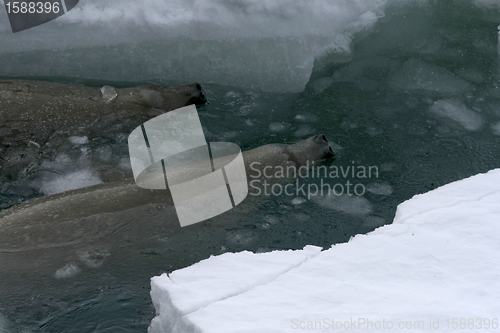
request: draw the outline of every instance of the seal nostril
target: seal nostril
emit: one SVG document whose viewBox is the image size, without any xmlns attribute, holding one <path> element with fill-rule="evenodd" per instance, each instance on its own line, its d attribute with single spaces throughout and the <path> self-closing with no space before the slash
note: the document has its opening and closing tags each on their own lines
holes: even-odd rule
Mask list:
<svg viewBox="0 0 500 333">
<path fill-rule="evenodd" d="M 195 86 L 197 90 L 201 91 L 202 89 L 200 84 L 198 83 L 197 82 Z"/>
<path fill-rule="evenodd" d="M 324 142 L 328 143 L 328 141 L 325 135 L 323 134 L 319 134 L 315 136 L 314 135 L 314 140 L 320 140 Z"/>
</svg>

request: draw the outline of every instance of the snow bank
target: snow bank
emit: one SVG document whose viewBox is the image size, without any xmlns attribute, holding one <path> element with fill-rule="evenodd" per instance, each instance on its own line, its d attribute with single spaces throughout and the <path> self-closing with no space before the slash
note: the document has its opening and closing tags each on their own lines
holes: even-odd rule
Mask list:
<svg viewBox="0 0 500 333">
<path fill-rule="evenodd" d="M 357 235 L 347 243 L 334 245 L 331 249 L 316 254 L 317 248 L 307 247 L 302 251 L 294 251 L 253 254 L 246 252 L 213 257 L 187 268 L 152 279 L 152 296 L 158 315 L 152 322 L 148 332 L 246 332 L 292 332 L 303 329 L 312 329 L 316 332 L 330 332 L 333 324 L 337 330 L 385 331 L 409 326 L 413 332 L 427 332 L 432 329 L 447 332 L 453 332 L 453 319 L 475 325 L 497 322 L 500 311 L 500 222 L 500 168 L 456 182 L 415 197 L 399 205 L 393 224 L 381 227 L 366 235 Z"/>
</svg>

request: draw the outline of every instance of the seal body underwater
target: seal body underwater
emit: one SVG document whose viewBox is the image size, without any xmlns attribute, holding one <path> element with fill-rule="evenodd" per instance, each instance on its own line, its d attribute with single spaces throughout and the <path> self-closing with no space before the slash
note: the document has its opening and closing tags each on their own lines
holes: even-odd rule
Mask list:
<svg viewBox="0 0 500 333">
<path fill-rule="evenodd" d="M 123 142 L 133 129 L 156 115 L 191 104 L 201 105 L 207 101 L 200 85 L 196 83 L 172 88 L 164 88 L 156 86 L 145 86 L 117 89 L 107 86 L 100 89 L 84 86 L 39 81 L 17 80 L 0 80 L 0 183 L 4 184 L 1 194 L 8 198 L 0 202 L 0 209 L 8 207 L 26 198 L 37 197 L 39 192 L 50 195 L 59 191 L 43 190 L 37 183 L 46 184 L 66 170 L 91 170 L 95 181 L 85 182 L 80 187 L 98 183 L 125 179 L 130 172 L 127 167 L 127 149 Z M 108 149 L 106 161 L 91 153 L 80 152 L 77 142 L 89 142 L 88 149 Z M 119 167 L 120 157 L 125 161 L 124 167 Z M 73 145 L 68 139 L 76 138 Z M 34 184 L 30 186 L 18 185 L 22 184 Z M 67 164 L 63 169 L 63 163 Z"/>
<path fill-rule="evenodd" d="M 133 220 L 141 218 L 143 206 L 158 204 L 169 208 L 173 208 L 173 202 L 168 190 L 149 190 L 138 187 L 133 179 L 102 184 L 72 191 L 64 192 L 56 195 L 34 199 L 0 212 L 0 253 L 31 249 L 51 247 L 58 247 L 92 241 L 96 238 L 106 238 L 106 242 L 110 242 L 109 235 L 122 228 L 120 224 L 123 220 L 114 216 L 119 215 L 126 211 L 127 216 Z M 269 144 L 242 153 L 248 180 L 254 178 L 251 170 L 292 166 L 299 167 L 323 161 L 334 156 L 334 152 L 329 146 L 326 138 L 322 133 L 292 145 L 280 144 Z M 160 222 L 172 228 L 178 228 L 177 220 L 173 209 L 172 214 L 167 221 Z"/>
<path fill-rule="evenodd" d="M 120 290 L 125 285 L 136 294 L 131 305 L 130 319 L 147 323 L 155 316 L 147 293 L 149 286 L 149 280 L 152 276 L 193 264 L 213 254 L 218 254 L 228 250 L 223 244 L 227 241 L 229 247 L 234 233 L 256 209 L 265 199 L 249 197 L 230 211 L 206 221 L 184 228 L 180 228 L 173 202 L 168 190 L 147 190 L 139 187 L 130 179 L 125 181 L 111 182 L 40 198 L 33 199 L 0 212 L 0 295 L 0 311 L 11 320 L 25 323 L 31 329 L 40 327 L 40 318 L 50 317 L 49 324 L 57 332 L 58 323 L 68 321 L 68 317 L 77 316 L 85 307 L 85 317 L 103 318 L 109 310 L 105 305 L 120 301 L 124 296 Z M 259 162 L 260 166 L 306 165 L 310 158 L 319 161 L 332 157 L 333 153 L 324 135 L 318 135 L 294 145 L 272 144 L 259 147 L 242 153 L 246 168 L 252 163 Z M 61 314 L 64 318 L 54 318 L 52 312 L 40 314 L 41 309 L 56 309 L 62 306 L 67 309 Z M 150 309 L 151 313 L 137 314 L 137 309 Z M 84 318 L 81 325 L 97 325 Z M 90 302 L 91 308 L 74 299 Z M 95 301 L 106 298 L 110 301 Z"/>
</svg>

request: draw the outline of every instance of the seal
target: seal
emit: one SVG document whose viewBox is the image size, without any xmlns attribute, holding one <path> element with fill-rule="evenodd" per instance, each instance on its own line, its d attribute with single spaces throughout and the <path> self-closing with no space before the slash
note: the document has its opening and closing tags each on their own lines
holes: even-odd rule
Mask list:
<svg viewBox="0 0 500 333">
<path fill-rule="evenodd" d="M 100 238 L 108 239 L 104 242 L 112 242 L 108 237 L 117 236 L 117 230 L 123 230 L 121 214 L 126 214 L 128 220 L 141 217 L 144 206 L 159 204 L 168 208 L 171 212 L 167 225 L 177 228 L 178 224 L 169 190 L 149 190 L 138 187 L 133 179 L 129 180 L 107 183 L 31 200 L 0 212 L 0 253 L 50 247 L 59 247 L 75 244 L 84 244 Z M 251 171 L 259 170 L 262 174 L 263 168 L 311 165 L 333 157 L 334 153 L 323 133 L 292 145 L 280 144 L 269 144 L 244 152 L 243 156 L 248 179 L 255 176 Z M 156 221 L 153 223 L 165 223 L 165 221 Z"/>
<path fill-rule="evenodd" d="M 262 146 L 246 152 L 243 155 L 247 168 L 247 179 L 258 179 L 264 176 L 263 170 L 266 169 L 266 174 L 274 174 L 276 169 L 291 168 L 297 169 L 304 166 L 310 166 L 315 163 L 320 162 L 333 157 L 335 153 L 329 145 L 325 134 L 319 134 L 292 145 L 282 144 L 270 144 Z"/>
<path fill-rule="evenodd" d="M 84 86 L 40 81 L 18 80 L 0 80 L 0 145 L 9 146 L 23 143 L 27 145 L 30 141 L 43 145 L 55 131 L 68 131 L 78 127 L 85 136 L 89 130 L 106 130 L 107 119 L 126 118 L 141 115 L 147 115 L 155 110 L 169 111 L 192 104 L 200 105 L 205 103 L 206 99 L 201 87 L 198 83 L 180 86 L 175 88 L 163 88 L 156 86 L 142 86 L 131 88 L 116 89 L 106 86 L 101 89 Z"/>
</svg>

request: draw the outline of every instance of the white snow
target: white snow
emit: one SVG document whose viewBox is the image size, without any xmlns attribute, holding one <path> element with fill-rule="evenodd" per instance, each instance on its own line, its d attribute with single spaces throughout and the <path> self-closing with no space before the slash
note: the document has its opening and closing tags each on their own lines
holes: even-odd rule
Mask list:
<svg viewBox="0 0 500 333">
<path fill-rule="evenodd" d="M 259 254 L 243 252 L 212 257 L 190 267 L 152 278 L 152 298 L 158 314 L 152 322 L 148 332 L 269 333 L 305 331 L 332 332 L 332 323 L 337 331 L 358 330 L 364 332 L 392 331 L 402 325 L 412 332 L 458 332 L 453 327 L 453 317 L 459 326 L 462 320 L 469 324 L 471 318 L 476 331 L 489 320 L 490 330 L 498 323 L 500 306 L 500 168 L 449 184 L 424 194 L 418 195 L 399 205 L 393 223 L 379 228 L 369 234 L 354 236 L 348 243 L 338 244 L 318 254 L 318 248 L 309 246 L 301 251 L 281 251 Z"/>
<path fill-rule="evenodd" d="M 182 317 L 223 299 L 226 299 L 253 289 L 257 286 L 265 284 L 284 274 L 294 268 L 299 266 L 319 253 L 321 248 L 313 246 L 306 246 L 303 250 L 295 251 L 283 251 L 262 253 L 257 256 L 250 252 L 246 251 L 238 253 L 226 253 L 219 256 L 209 258 L 189 267 L 156 277 L 152 278 L 152 293 L 153 301 L 160 315 L 153 319 L 151 326 L 156 332 L 169 332 Z M 261 265 L 267 268 L 262 270 L 254 268 Z"/>
</svg>

